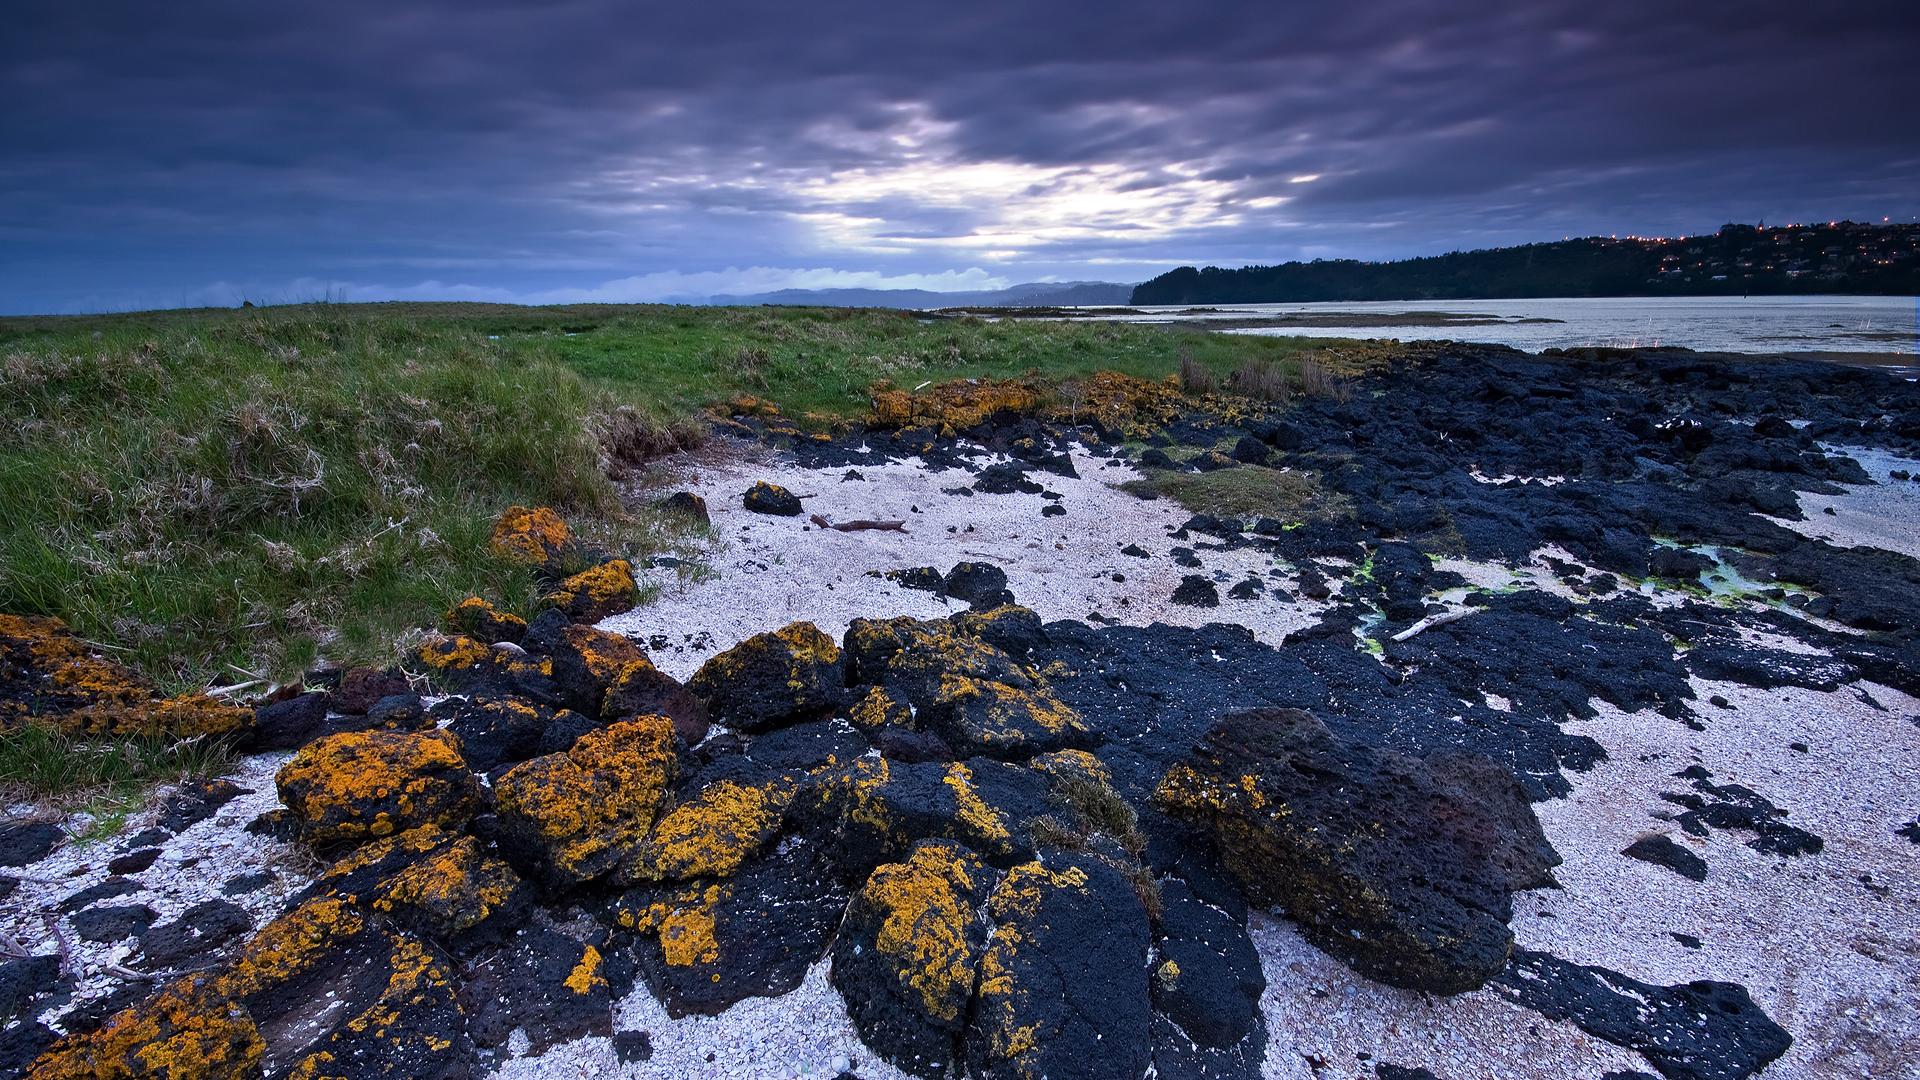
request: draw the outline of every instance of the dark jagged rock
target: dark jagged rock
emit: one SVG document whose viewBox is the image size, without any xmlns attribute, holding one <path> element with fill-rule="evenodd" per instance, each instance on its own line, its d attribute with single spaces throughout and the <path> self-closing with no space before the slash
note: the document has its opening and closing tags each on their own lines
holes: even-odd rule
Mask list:
<svg viewBox="0 0 1920 1080">
<path fill-rule="evenodd" d="M 1151 1008 L 1144 970 L 1150 936 L 1147 915 L 1125 876 L 1102 860 L 1084 853 L 1049 853 L 1047 866 L 1036 862 L 1015 867 L 995 889 L 987 904 L 997 928 L 980 965 L 979 989 L 965 1040 L 968 1069 L 983 1080 L 1045 1076 L 1053 1080 L 1103 1080 L 1142 1077 L 1151 1061 Z"/>
<path fill-rule="evenodd" d="M 15 1025 L 0 1032 L 0 1075 L 15 1076 L 26 1076 L 34 1061 L 58 1040 L 59 1036 L 43 1023 L 33 1021 Z"/>
<path fill-rule="evenodd" d="M 1511 892 L 1551 883 L 1549 868 L 1561 861 L 1547 842 L 1520 785 L 1501 766 L 1478 756 L 1441 753 L 1422 761 L 1339 740 L 1308 713 L 1283 709 L 1234 714 L 1216 723 L 1187 759 L 1169 771 L 1154 799 L 1172 814 L 1212 826 L 1228 867 L 1255 903 L 1283 905 L 1310 942 L 1368 976 L 1395 986 L 1455 994 L 1476 988 L 1504 965 L 1510 943 Z"/>
<path fill-rule="evenodd" d="M 475 1043 L 484 1048 L 500 1047 L 514 1028 L 526 1031 L 532 1055 L 540 1055 L 554 1044 L 588 1036 L 612 1036 L 610 988 L 600 969 L 603 957 L 598 949 L 551 929 L 529 929 L 471 971 L 459 992 L 474 1020 Z"/>
<path fill-rule="evenodd" d="M 756 513 L 775 516 L 798 516 L 804 511 L 800 499 L 783 487 L 759 480 L 743 497 L 743 508 Z"/>
<path fill-rule="evenodd" d="M 446 729 L 459 737 L 462 756 L 473 771 L 489 772 L 502 764 L 524 761 L 538 755 L 543 735 L 554 721 L 553 710 L 513 697 L 503 697 L 480 693 L 466 699 L 448 698 L 435 708 L 439 718 L 446 721 Z"/>
<path fill-rule="evenodd" d="M 418 694 L 406 693 L 381 698 L 370 707 L 367 713 L 369 727 L 375 729 L 406 730 L 421 730 L 431 725 L 423 702 Z"/>
<path fill-rule="evenodd" d="M 332 707 L 339 712 L 352 715 L 364 715 L 378 700 L 395 695 L 410 693 L 412 689 L 404 674 L 397 669 L 384 670 L 365 667 L 353 667 L 344 672 L 338 686 L 331 693 Z"/>
<path fill-rule="evenodd" d="M 563 753 L 583 736 L 603 726 L 570 710 L 561 710 L 540 734 L 535 756 L 543 756 L 555 753 Z"/>
<path fill-rule="evenodd" d="M 1712 773 L 1697 764 L 1675 775 L 1689 780 L 1697 793 L 1661 793 L 1664 800 L 1686 809 L 1673 819 L 1689 834 L 1708 837 L 1712 828 L 1733 829 L 1753 832 L 1757 837 L 1746 845 L 1763 852 L 1785 856 L 1816 854 L 1824 849 L 1824 840 L 1816 835 L 1783 822 L 1788 813 L 1743 784 L 1716 785 L 1711 782 Z"/>
<path fill-rule="evenodd" d="M 968 603 L 973 611 L 984 612 L 1016 603 L 1015 598 L 1007 586 L 1007 577 L 1004 570 L 990 564 L 977 562 L 960 562 L 949 571 L 943 580 L 943 590 L 945 594 Z"/>
<path fill-rule="evenodd" d="M 988 466 L 980 472 L 972 490 L 986 494 L 1009 494 L 1017 492 L 1039 495 L 1044 489 L 1042 485 L 1026 479 L 1027 464 L 1019 462 L 1002 462 Z"/>
<path fill-rule="evenodd" d="M 715 1015 L 747 996 L 775 997 L 796 988 L 823 954 L 847 904 L 848 892 L 812 845 L 797 845 L 770 855 L 729 878 L 716 881 L 698 880 L 676 886 L 645 886 L 628 891 L 614 906 L 615 924 L 643 936 L 638 946 L 639 968 L 651 991 L 674 1019 L 694 1014 Z"/>
<path fill-rule="evenodd" d="M 50 995 L 58 988 L 62 979 L 60 958 L 56 956 L 31 956 L 0 960 L 0 1024 L 29 1014 L 29 1007 L 42 995 Z"/>
<path fill-rule="evenodd" d="M 704 498 L 694 492 L 680 491 L 672 494 L 660 500 L 655 504 L 658 509 L 670 513 L 681 515 L 690 519 L 702 527 L 711 527 L 710 514 Z"/>
<path fill-rule="evenodd" d="M 645 651 L 632 641 L 620 635 L 585 625 L 569 625 L 558 630 L 551 645 L 552 679 L 560 705 L 586 716 L 601 717 L 605 693 L 621 676 L 627 665 L 637 662 L 650 662 Z"/>
<path fill-rule="evenodd" d="M 844 765 L 865 754 L 869 748 L 868 741 L 845 720 L 829 720 L 791 726 L 754 738 L 747 751 L 752 760 L 773 770 L 808 771 L 819 767 Z"/>
<path fill-rule="evenodd" d="M 1267 985 L 1256 950 L 1244 927 L 1221 911 L 1199 899 L 1185 882 L 1170 878 L 1161 882 L 1161 911 L 1157 921 L 1160 963 L 1154 970 L 1150 988 L 1155 1009 L 1174 1021 L 1193 1042 L 1214 1049 L 1232 1049 L 1257 1033 L 1259 1037 L 1243 1057 L 1257 1067 L 1264 1055 L 1265 1033 L 1258 1002 Z"/>
<path fill-rule="evenodd" d="M 1186 606 L 1203 607 L 1218 607 L 1220 602 L 1218 590 L 1212 582 L 1202 575 L 1184 575 L 1181 582 L 1172 595 L 1172 602 Z"/>
<path fill-rule="evenodd" d="M 624 1063 L 636 1063 L 648 1061 L 653 1055 L 650 1033 L 645 1031 L 620 1031 L 613 1036 L 613 1046 L 617 1058 Z"/>
<path fill-rule="evenodd" d="M 66 832 L 59 826 L 48 821 L 9 825 L 0 829 L 0 866 L 26 866 L 44 859 L 66 840 Z"/>
<path fill-rule="evenodd" d="M 103 899 L 109 899 L 141 891 L 143 887 L 140 883 L 124 877 L 114 876 L 69 895 L 56 905 L 56 910 L 65 913 L 75 912 Z"/>
<path fill-rule="evenodd" d="M 1597 1038 L 1641 1052 L 1668 1080 L 1742 1080 L 1761 1071 L 1790 1048 L 1793 1037 L 1767 1017 L 1739 984 L 1701 980 L 1674 986 L 1649 985 L 1605 968 L 1575 965 L 1545 953 L 1515 948 L 1511 965 L 1492 982 L 1497 992 L 1556 1021 L 1570 1021 Z"/>
<path fill-rule="evenodd" d="M 301 746 L 321 732 L 326 721 L 331 701 L 330 693 L 322 691 L 303 694 L 256 710 L 252 747 L 258 750 L 291 749 Z"/>
<path fill-rule="evenodd" d="M 156 827 L 149 827 L 133 835 L 125 841 L 123 850 L 131 851 L 161 845 L 171 838 L 169 831 Z"/>
<path fill-rule="evenodd" d="M 883 864 L 872 873 L 850 903 L 835 944 L 831 980 L 847 1003 L 848 1014 L 867 1046 L 903 1070 L 929 1079 L 955 1076 L 978 964 L 985 951 L 989 926 L 978 912 L 1001 876 L 963 846 L 950 841 L 927 840 L 916 844 L 904 862 Z"/>
<path fill-rule="evenodd" d="M 228 900 L 215 899 L 201 902 L 189 908 L 176 919 L 153 928 L 141 937 L 141 962 L 149 968 L 160 969 L 203 964 L 207 953 L 217 949 L 252 929 L 253 920 L 244 909 Z"/>
<path fill-rule="evenodd" d="M 520 644 L 524 639 L 528 626 L 525 620 L 516 615 L 500 611 L 480 597 L 470 597 L 455 605 L 444 616 L 443 625 L 448 632 L 470 638 L 489 645 L 501 642 Z"/>
<path fill-rule="evenodd" d="M 957 629 L 1001 650 L 1018 661 L 1047 644 L 1044 627 L 1038 615 L 1029 608 L 1015 605 L 1005 605 L 981 611 L 971 610 L 954 614 L 948 618 Z"/>
<path fill-rule="evenodd" d="M 1697 881 L 1704 881 L 1708 873 L 1708 866 L 1705 860 L 1661 833 L 1642 837 L 1622 851 L 1623 855 L 1670 869 L 1684 877 Z"/>
<path fill-rule="evenodd" d="M 1377 1080 L 1442 1080 L 1435 1073 L 1423 1067 L 1408 1067 L 1381 1061 L 1376 1067 Z"/>
<path fill-rule="evenodd" d="M 107 869 L 110 874 L 119 875 L 143 872 L 150 867 L 161 853 L 161 848 L 154 847 L 136 850 L 108 861 Z"/>
<path fill-rule="evenodd" d="M 294 905 L 310 897 L 339 896 L 461 949 L 511 933 L 523 921 L 533 900 L 533 890 L 504 862 L 490 854 L 476 838 L 427 825 L 366 845 L 334 863 L 294 899 Z"/>
<path fill-rule="evenodd" d="M 221 888 L 222 895 L 229 896 L 247 895 L 272 885 L 277 879 L 272 871 L 261 871 L 256 873 L 236 876 L 224 883 Z"/>
<path fill-rule="evenodd" d="M 439 730 L 421 733 L 373 732 L 332 735 L 307 745 L 281 768 L 275 780 L 282 804 L 292 813 L 300 837 L 316 846 L 377 839 L 427 823 L 455 829 L 480 810 L 482 802 L 480 786 L 462 757 L 458 735 Z"/>
<path fill-rule="evenodd" d="M 756 635 L 708 660 L 687 683 L 687 690 L 707 700 L 711 714 L 737 730 L 752 734 L 821 716 L 844 704 L 846 696 L 840 649 L 810 622 L 795 622 L 777 631 Z"/>
<path fill-rule="evenodd" d="M 158 915 L 153 909 L 144 905 L 89 908 L 74 915 L 72 921 L 75 932 L 84 940 L 96 942 L 113 942 L 145 934 Z"/>
<path fill-rule="evenodd" d="M 562 632 L 572 623 L 564 612 L 549 608 L 536 616 L 529 626 L 520 643 L 527 652 L 536 656 L 550 656 L 559 644 Z"/>
<path fill-rule="evenodd" d="M 248 792 L 230 781 L 218 778 L 205 780 L 198 779 L 186 781 L 162 802 L 158 826 L 176 834 L 197 823 L 211 817 L 231 800 Z"/>
<path fill-rule="evenodd" d="M 707 704 L 675 679 L 660 671 L 650 663 L 629 662 L 621 668 L 620 673 L 608 687 L 601 706 L 600 719 L 608 724 L 641 715 L 663 715 L 672 720 L 677 734 L 687 746 L 698 745 L 710 730 Z"/>
</svg>

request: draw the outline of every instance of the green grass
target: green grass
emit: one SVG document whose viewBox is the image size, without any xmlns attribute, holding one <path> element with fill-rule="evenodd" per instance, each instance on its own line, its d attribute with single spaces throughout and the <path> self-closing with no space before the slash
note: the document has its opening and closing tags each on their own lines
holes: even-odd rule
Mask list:
<svg viewBox="0 0 1920 1080">
<path fill-rule="evenodd" d="M 76 838 L 83 841 L 119 832 L 128 815 L 140 809 L 157 785 L 228 773 L 235 758 L 223 742 L 201 738 L 180 741 L 164 738 L 80 741 L 38 723 L 0 733 L 0 795 L 10 803 L 30 801 L 58 812 L 85 812 L 94 823 Z"/>
<path fill-rule="evenodd" d="M 1254 465 L 1201 473 L 1151 472 L 1143 477 L 1120 486 L 1138 495 L 1164 496 L 1173 499 L 1192 512 L 1250 520 L 1265 516 L 1290 521 L 1313 509 L 1322 497 L 1309 474 L 1294 471 L 1282 472 Z"/>
<path fill-rule="evenodd" d="M 922 318 L 887 310 L 579 305 L 552 309 L 473 304 L 310 305 L 0 320 L 0 612 L 55 615 L 174 691 L 232 679 L 230 666 L 286 679 L 318 658 L 389 663 L 399 642 L 463 596 L 476 593 L 526 615 L 538 586 L 527 571 L 492 557 L 485 543 L 492 520 L 508 504 L 556 506 L 594 543 L 640 555 L 684 540 L 661 517 L 624 505 L 614 477 L 631 478 L 650 457 L 698 441 L 700 408 L 745 394 L 769 400 L 809 424 L 864 415 L 870 386 L 884 378 L 906 388 L 953 379 L 1029 375 L 1060 382 L 1108 369 L 1159 380 L 1189 361 L 1227 382 L 1250 363 L 1298 371 L 1319 340 L 1197 333 L 1124 324 Z"/>
</svg>

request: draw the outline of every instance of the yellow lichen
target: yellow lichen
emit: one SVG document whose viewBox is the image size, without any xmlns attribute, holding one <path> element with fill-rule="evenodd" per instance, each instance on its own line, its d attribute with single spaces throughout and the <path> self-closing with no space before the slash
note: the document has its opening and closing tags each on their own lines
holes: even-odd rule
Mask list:
<svg viewBox="0 0 1920 1080">
<path fill-rule="evenodd" d="M 571 991 L 577 994 L 584 995 L 591 993 L 596 984 L 606 986 L 606 980 L 597 973 L 602 958 L 596 948 L 590 945 L 585 948 L 583 956 L 564 981 L 564 985 Z"/>
<path fill-rule="evenodd" d="M 515 615 L 498 611 L 493 605 L 479 597 L 468 597 L 446 612 L 442 623 L 450 633 L 474 638 L 489 643 L 505 640 L 519 643 L 527 628 L 526 621 Z"/>
<path fill-rule="evenodd" d="M 849 708 L 847 719 L 855 726 L 863 730 L 872 731 L 889 724 L 910 729 L 914 727 L 913 715 L 909 704 L 880 686 L 869 687 L 865 694 Z"/>
<path fill-rule="evenodd" d="M 571 542 L 571 534 L 564 521 L 553 510 L 546 508 L 530 509 L 514 505 L 503 512 L 494 527 L 490 544 L 496 553 L 515 561 L 534 564 L 545 563 L 559 555 Z"/>
<path fill-rule="evenodd" d="M 729 876 L 779 830 L 796 787 L 792 780 L 781 778 L 757 785 L 743 785 L 727 779 L 708 785 L 693 799 L 664 814 L 645 843 L 637 849 L 625 875 L 629 878 L 655 880 Z"/>
<path fill-rule="evenodd" d="M 977 842 L 986 841 L 982 849 L 997 853 L 1007 849 L 1010 834 L 1000 814 L 980 797 L 973 785 L 971 771 L 965 764 L 956 762 L 948 765 L 942 782 L 953 791 L 959 807 L 958 820 L 965 825 Z"/>
<path fill-rule="evenodd" d="M 495 784 L 496 806 L 502 828 L 544 853 L 555 882 L 581 883 L 609 870 L 649 833 L 677 770 L 672 721 L 662 716 L 643 716 L 583 735 L 569 751 L 527 761 L 508 772 Z"/>
<path fill-rule="evenodd" d="M 1063 750 L 1036 756 L 1029 763 L 1032 767 L 1059 779 L 1070 779 L 1088 781 L 1111 787 L 1112 777 L 1106 766 L 1091 754 L 1081 750 Z"/>
<path fill-rule="evenodd" d="M 675 966 L 689 966 L 715 963 L 719 956 L 718 944 L 714 936 L 716 922 L 715 909 L 724 895 L 721 886 L 710 886 L 700 893 L 698 903 L 671 908 L 658 920 L 659 940 L 668 963 Z"/>
<path fill-rule="evenodd" d="M 633 607 L 638 595 L 630 564 L 624 560 L 614 560 L 563 579 L 554 590 L 542 597 L 541 604 L 567 612 L 571 618 L 590 622 L 629 610 Z"/>
<path fill-rule="evenodd" d="M 27 1080 L 133 1080 L 157 1076 L 169 1080 L 240 1080 L 257 1075 L 266 1046 L 250 1014 L 240 1003 L 222 998 L 205 975 L 180 978 L 147 1001 L 114 1015 L 96 1031 L 61 1040 L 30 1066 Z"/>
<path fill-rule="evenodd" d="M 919 996 L 919 1003 L 928 1015 L 953 1024 L 960 1020 L 973 988 L 973 971 L 979 949 L 970 941 L 968 932 L 975 922 L 970 897 L 986 867 L 957 847 L 929 844 L 918 847 L 905 864 L 886 864 L 876 868 L 859 894 L 857 905 L 883 915 L 874 948 L 895 958 L 899 980 Z"/>
<path fill-rule="evenodd" d="M 305 746 L 280 769 L 275 781 L 282 801 L 301 821 L 302 835 L 311 843 L 323 844 L 363 839 L 426 824 L 448 827 L 462 824 L 479 809 L 479 789 L 460 754 L 460 738 L 450 731 L 405 732 L 376 730 L 327 736 Z"/>
</svg>

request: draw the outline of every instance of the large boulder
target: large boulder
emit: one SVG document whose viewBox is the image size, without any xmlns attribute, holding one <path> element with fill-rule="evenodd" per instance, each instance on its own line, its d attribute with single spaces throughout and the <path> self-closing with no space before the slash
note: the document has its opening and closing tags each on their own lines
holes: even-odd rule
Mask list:
<svg viewBox="0 0 1920 1080">
<path fill-rule="evenodd" d="M 849 1015 L 866 1045 L 902 1070 L 931 1079 L 960 1075 L 957 1065 L 978 965 L 986 949 L 989 925 L 979 912 L 1001 876 L 967 848 L 951 841 L 929 840 L 917 843 L 905 861 L 878 866 L 850 902 L 834 948 L 831 980 L 846 1001 Z"/>
<path fill-rule="evenodd" d="M 1036 861 L 1014 868 L 992 893 L 987 906 L 996 928 L 980 966 L 978 992 L 965 1040 L 967 1067 L 980 1080 L 1027 1080 L 1044 1076 L 1052 1080 L 1139 1080 L 1150 1066 L 1150 1006 L 1146 967 L 1150 939 L 1148 914 L 1125 875 L 1101 859 L 1081 853 L 1050 852 L 1046 865 Z"/>
<path fill-rule="evenodd" d="M 759 634 L 708 660 L 689 681 L 686 688 L 708 701 L 712 716 L 743 732 L 757 733 L 827 714 L 845 702 L 846 694 L 841 664 L 841 649 L 811 622 L 795 622 L 777 631 Z"/>
<path fill-rule="evenodd" d="M 308 744 L 281 768 L 275 780 L 281 801 L 294 816 L 299 837 L 315 847 L 376 839 L 423 825 L 457 828 L 482 809 L 480 786 L 462 757 L 459 736 L 442 730 L 424 732 L 375 731 L 332 735 Z"/>
<path fill-rule="evenodd" d="M 474 837 L 427 825 L 365 845 L 331 865 L 300 897 L 336 895 L 443 940 L 466 941 L 517 924 L 530 906 L 533 890 L 504 862 L 490 855 Z"/>
<path fill-rule="evenodd" d="M 503 853 L 524 871 L 556 891 L 587 882 L 613 869 L 649 834 L 677 775 L 676 741 L 670 720 L 648 715 L 586 734 L 569 751 L 536 758 L 507 771 L 495 784 L 498 842 Z"/>
<path fill-rule="evenodd" d="M 115 736 L 248 738 L 254 712 L 199 693 L 161 699 L 152 684 L 134 670 L 97 655 L 92 645 L 76 636 L 61 619 L 0 614 L 0 730 L 12 729 L 31 720 L 73 735 L 109 737 Z"/>
<path fill-rule="evenodd" d="M 1212 829 L 1227 866 L 1255 904 L 1283 906 L 1310 942 L 1369 977 L 1391 985 L 1449 995 L 1475 989 L 1504 967 L 1511 944 L 1511 892 L 1551 884 L 1550 867 L 1561 862 L 1544 835 L 1519 782 L 1497 763 L 1471 754 L 1437 754 L 1424 761 L 1338 739 L 1314 717 L 1300 710 L 1276 709 L 1233 714 L 1216 722 L 1187 758 L 1170 769 L 1154 797 L 1161 809 Z"/>
</svg>

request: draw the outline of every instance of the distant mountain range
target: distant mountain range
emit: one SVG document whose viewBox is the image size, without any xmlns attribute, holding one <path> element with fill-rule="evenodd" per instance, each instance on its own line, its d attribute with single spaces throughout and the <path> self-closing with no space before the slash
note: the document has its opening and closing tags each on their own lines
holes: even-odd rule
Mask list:
<svg viewBox="0 0 1920 1080">
<path fill-rule="evenodd" d="M 789 289 L 754 295 L 715 295 L 706 302 L 719 305 L 778 305 L 926 309 L 955 307 L 1109 306 L 1126 304 L 1136 287 L 1132 284 L 1091 281 L 1026 283 L 995 291 L 939 292 L 924 290 L 833 289 Z"/>
<path fill-rule="evenodd" d="M 1920 295 L 1920 224 L 1876 225 L 1846 222 L 1770 227 L 1729 224 L 1714 234 L 1678 238 L 1594 237 L 1385 262 L 1319 260 L 1235 269 L 1181 267 L 1139 285 L 1129 298 L 1132 305 L 1168 305 L 1577 297 L 1842 294 L 1869 295 Z"/>
</svg>

